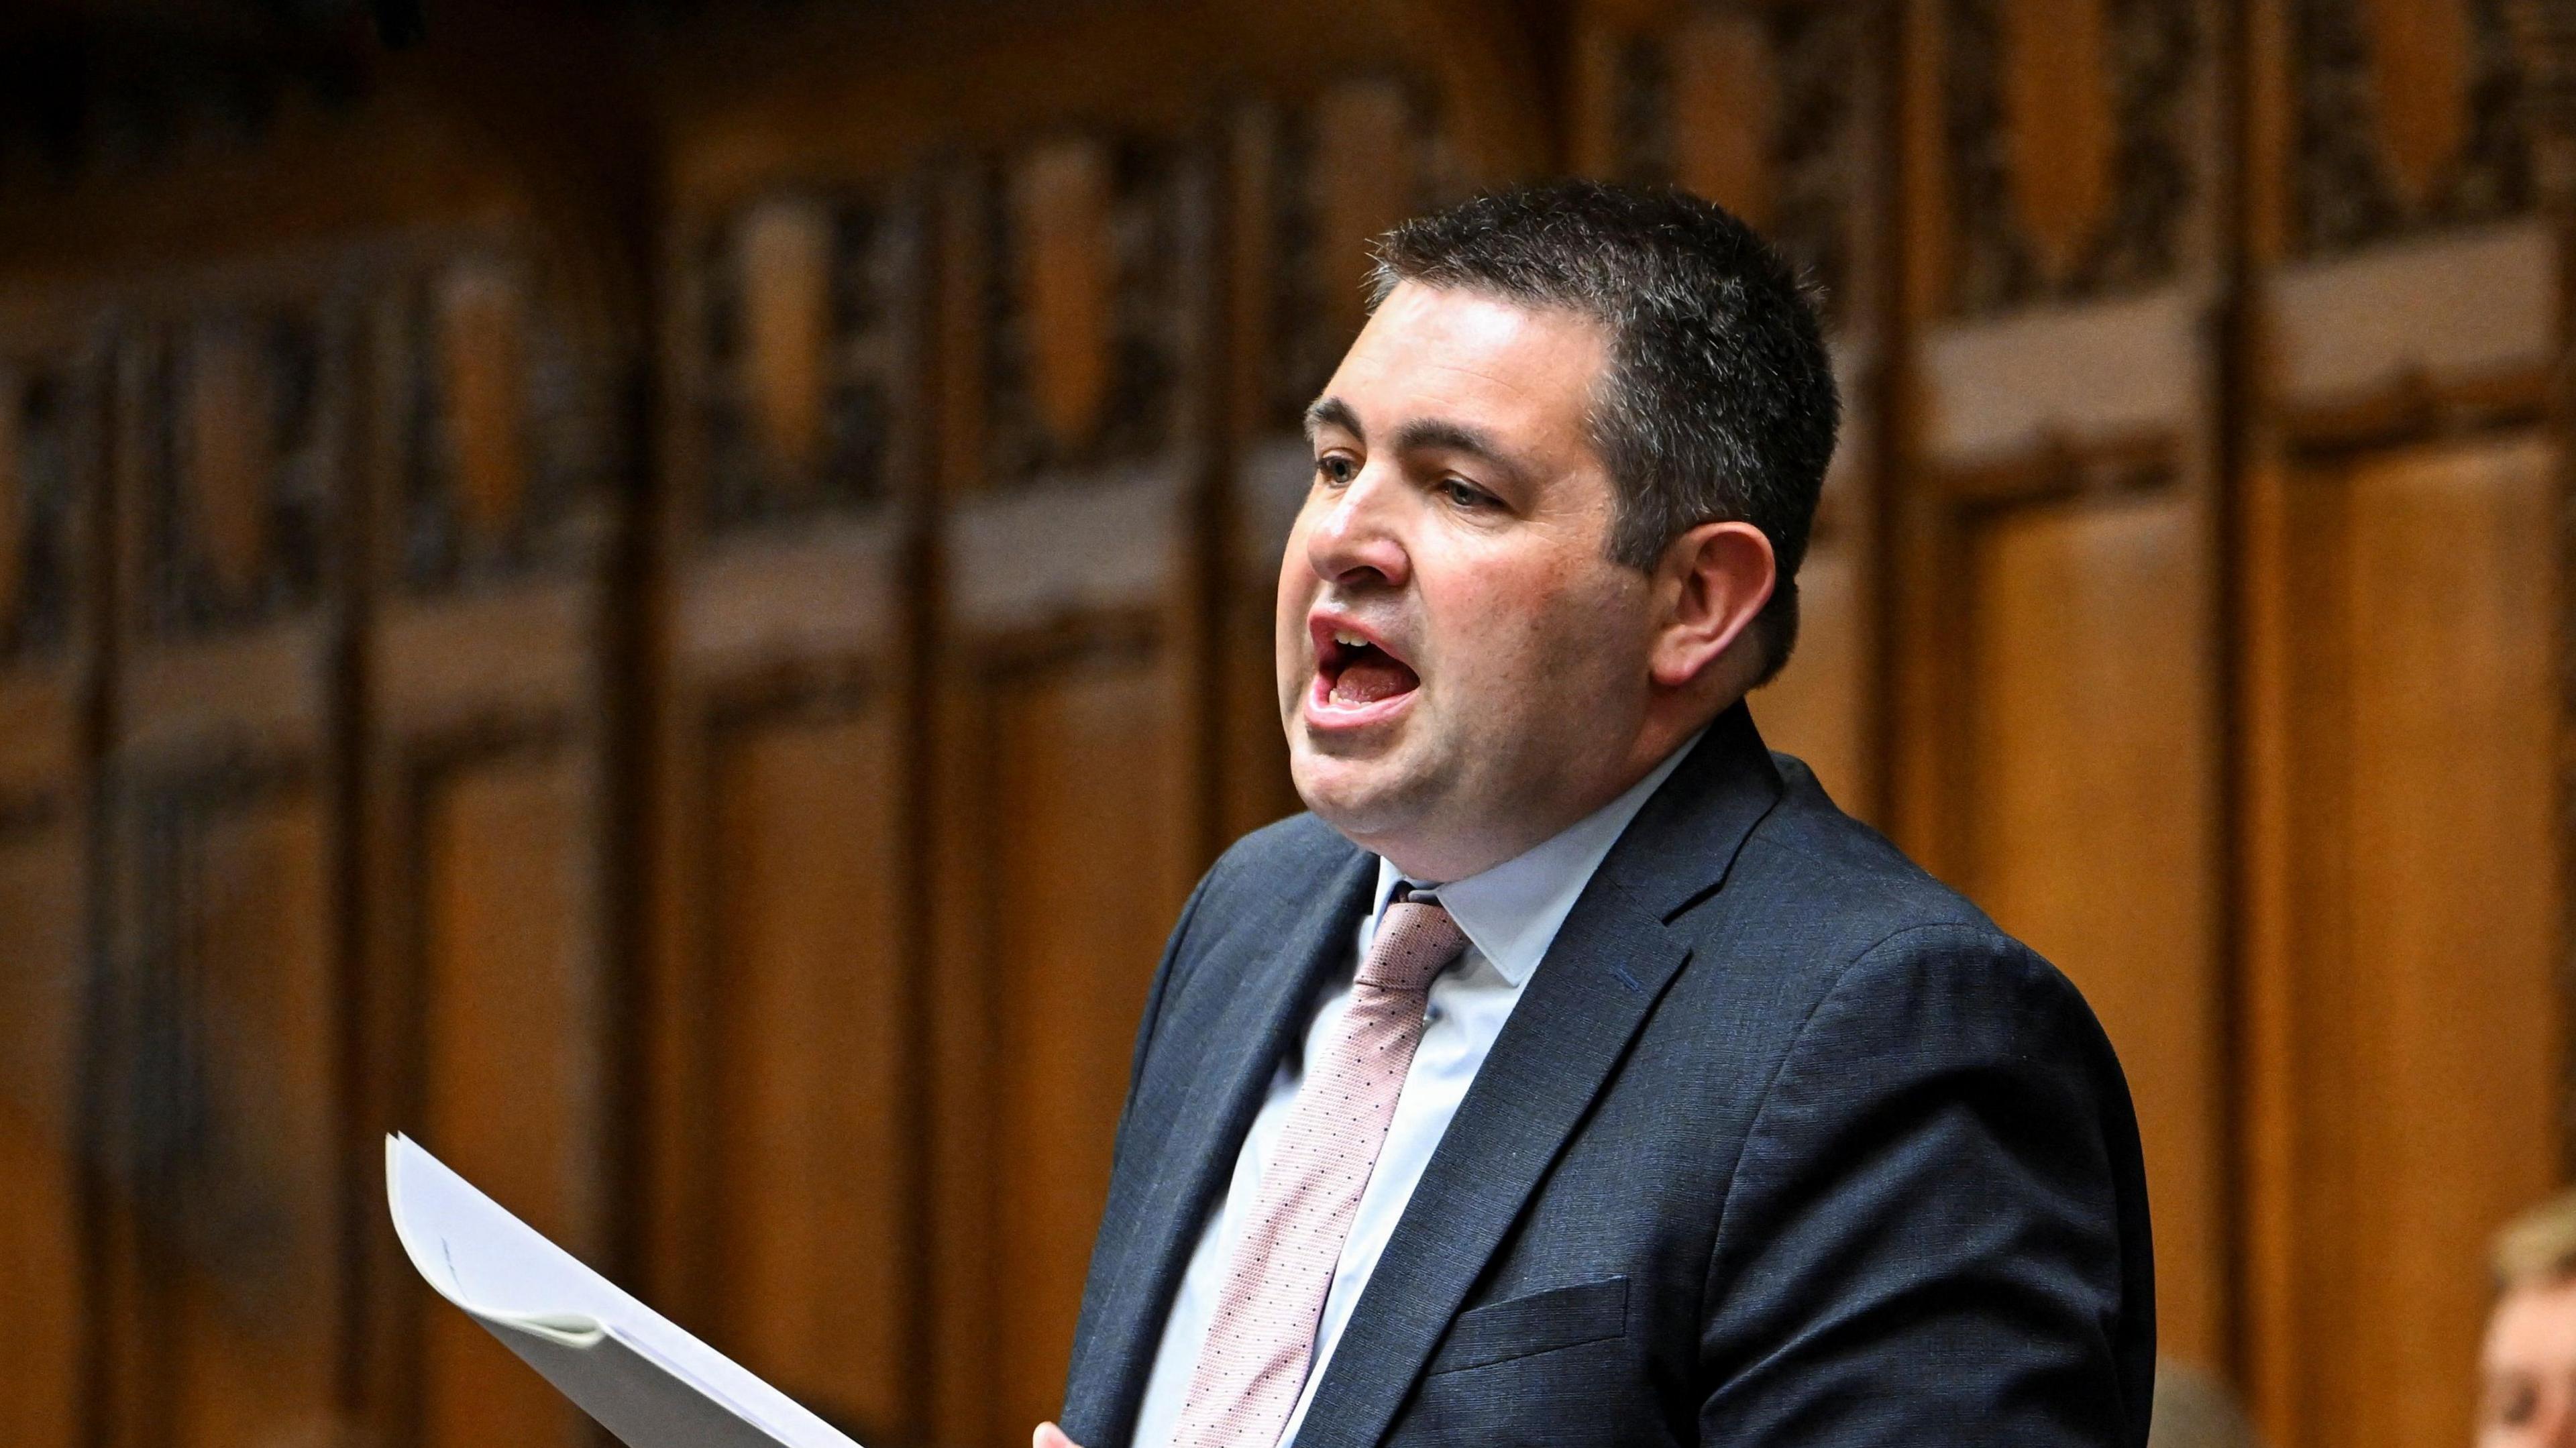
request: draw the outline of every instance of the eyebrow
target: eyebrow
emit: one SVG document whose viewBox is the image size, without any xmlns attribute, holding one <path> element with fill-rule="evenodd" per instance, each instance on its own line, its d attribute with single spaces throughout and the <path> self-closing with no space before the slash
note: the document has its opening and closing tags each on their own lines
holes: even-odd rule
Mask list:
<svg viewBox="0 0 2576 1448">
<path fill-rule="evenodd" d="M 1354 411 L 1340 399 L 1327 395 L 1308 405 L 1303 417 L 1303 429 L 1310 442 L 1320 430 L 1329 427 L 1344 431 L 1365 442 L 1367 436 Z"/>
<path fill-rule="evenodd" d="M 1507 474 L 1513 482 L 1526 484 L 1531 474 L 1528 467 L 1486 430 L 1449 419 L 1423 418 L 1410 421 L 1398 428 L 1392 442 L 1397 453 L 1434 450 L 1468 454 Z M 1324 396 L 1309 406 L 1304 414 L 1304 429 L 1310 442 L 1319 431 L 1327 427 L 1346 432 L 1365 444 L 1368 437 L 1353 409 L 1337 397 Z"/>
</svg>

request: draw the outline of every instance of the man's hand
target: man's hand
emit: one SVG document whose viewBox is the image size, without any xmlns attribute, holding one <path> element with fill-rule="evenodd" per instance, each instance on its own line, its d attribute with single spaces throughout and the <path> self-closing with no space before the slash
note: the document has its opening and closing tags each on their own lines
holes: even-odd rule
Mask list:
<svg viewBox="0 0 2576 1448">
<path fill-rule="evenodd" d="M 1033 1448 L 1080 1448 L 1080 1445 L 1074 1444 L 1065 1433 L 1051 1421 L 1038 1426 L 1033 1433 Z"/>
</svg>

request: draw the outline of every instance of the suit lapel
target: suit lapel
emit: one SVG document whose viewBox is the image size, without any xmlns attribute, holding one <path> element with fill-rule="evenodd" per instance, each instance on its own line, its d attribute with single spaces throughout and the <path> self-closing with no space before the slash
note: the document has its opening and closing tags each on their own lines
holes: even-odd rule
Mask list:
<svg viewBox="0 0 2576 1448">
<path fill-rule="evenodd" d="M 1750 829 L 1780 796 L 1780 780 L 1741 704 L 1722 716 L 1636 819 L 1592 879 L 1533 977 L 1436 1150 L 1342 1335 L 1298 1435 L 1298 1448 L 1364 1448 L 1379 1441 L 1436 1343 L 1689 952 L 1665 923 L 1719 884 Z"/>
<path fill-rule="evenodd" d="M 1096 1315 L 1088 1310 L 1068 1395 L 1069 1416 L 1082 1407 L 1095 1443 L 1123 1443 L 1130 1435 L 1171 1301 L 1208 1212 L 1232 1173 L 1243 1138 L 1324 974 L 1349 955 L 1351 936 L 1375 879 L 1375 857 L 1356 850 L 1288 919 L 1255 921 L 1211 948 L 1257 950 L 1258 942 L 1276 940 L 1279 946 L 1256 960 L 1202 959 L 1177 1013 L 1157 1028 L 1159 1040 L 1197 1054 L 1188 1070 L 1155 1070 L 1153 1094 L 1135 1103 L 1135 1127 L 1153 1143 L 1134 1171 L 1122 1171 L 1108 1208 L 1108 1230 L 1122 1230 L 1118 1248 L 1093 1265 L 1093 1287 L 1105 1294 Z M 1240 983 L 1227 990 L 1223 975 Z"/>
</svg>

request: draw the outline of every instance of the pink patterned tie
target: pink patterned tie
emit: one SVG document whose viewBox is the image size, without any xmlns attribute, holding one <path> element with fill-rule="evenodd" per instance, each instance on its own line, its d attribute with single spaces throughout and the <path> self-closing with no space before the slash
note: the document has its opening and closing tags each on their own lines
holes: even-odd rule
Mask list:
<svg viewBox="0 0 2576 1448">
<path fill-rule="evenodd" d="M 1462 951 L 1467 940 L 1448 912 L 1434 901 L 1399 899 L 1387 907 L 1342 1017 L 1294 1101 L 1247 1216 L 1174 1432 L 1173 1448 L 1275 1448 L 1304 1385 L 1326 1294 L 1422 1034 L 1429 984 Z"/>
</svg>

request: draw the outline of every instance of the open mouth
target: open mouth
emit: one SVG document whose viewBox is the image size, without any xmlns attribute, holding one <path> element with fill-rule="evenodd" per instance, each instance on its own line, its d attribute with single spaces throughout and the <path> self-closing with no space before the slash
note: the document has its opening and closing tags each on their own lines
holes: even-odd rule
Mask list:
<svg viewBox="0 0 2576 1448">
<path fill-rule="evenodd" d="M 1311 621 L 1316 651 L 1315 703 L 1334 714 L 1376 716 L 1383 711 L 1376 706 L 1389 705 L 1418 689 L 1421 680 L 1414 669 L 1371 635 L 1353 626 L 1317 619 Z"/>
</svg>

